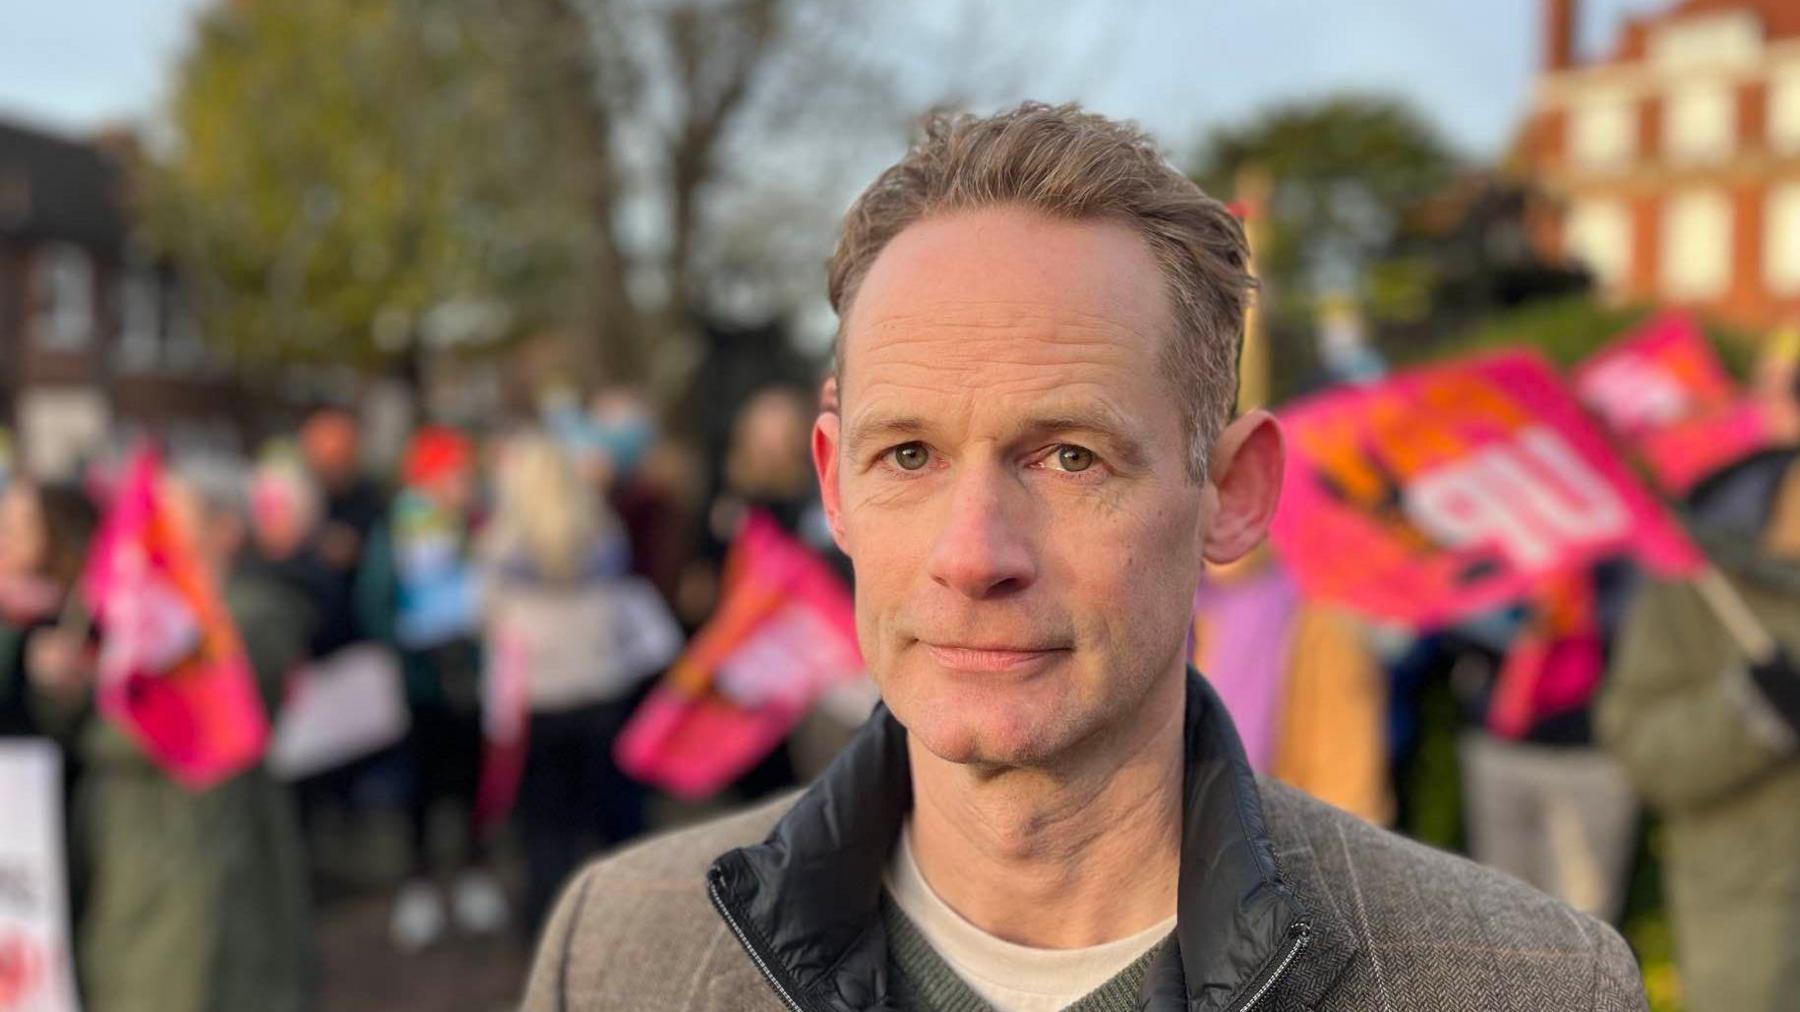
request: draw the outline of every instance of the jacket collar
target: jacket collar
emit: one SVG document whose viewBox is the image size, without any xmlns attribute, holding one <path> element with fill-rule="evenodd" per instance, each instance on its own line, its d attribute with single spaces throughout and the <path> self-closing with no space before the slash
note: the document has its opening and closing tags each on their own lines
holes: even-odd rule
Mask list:
<svg viewBox="0 0 1800 1012">
<path fill-rule="evenodd" d="M 708 872 L 714 902 L 773 986 L 800 1009 L 838 1012 L 889 1007 L 886 938 L 880 915 L 883 872 L 912 801 L 905 732 L 884 706 L 879 706 L 855 739 L 783 817 L 763 843 L 729 851 Z M 1143 990 L 1141 1008 L 1195 1012 L 1277 1007 L 1264 992 L 1278 991 L 1285 1004 L 1309 1005 L 1328 989 L 1352 951 L 1348 940 L 1323 909 L 1308 909 L 1282 879 L 1264 822 L 1258 787 L 1230 718 L 1206 681 L 1190 670 L 1184 732 L 1187 760 L 1176 940 L 1151 966 Z"/>
</svg>

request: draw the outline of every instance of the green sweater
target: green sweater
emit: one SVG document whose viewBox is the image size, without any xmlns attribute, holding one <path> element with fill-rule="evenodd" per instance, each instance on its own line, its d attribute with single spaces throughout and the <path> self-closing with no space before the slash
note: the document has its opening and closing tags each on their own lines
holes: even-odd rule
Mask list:
<svg viewBox="0 0 1800 1012">
<path fill-rule="evenodd" d="M 994 1012 L 993 1008 L 961 979 L 894 903 L 884 897 L 882 908 L 888 939 L 889 962 L 897 1006 L 903 1012 Z M 1063 1012 L 1134 1012 L 1139 1008 L 1138 995 L 1149 965 L 1167 943 L 1166 939 L 1140 956 L 1113 978 L 1065 1008 Z"/>
</svg>

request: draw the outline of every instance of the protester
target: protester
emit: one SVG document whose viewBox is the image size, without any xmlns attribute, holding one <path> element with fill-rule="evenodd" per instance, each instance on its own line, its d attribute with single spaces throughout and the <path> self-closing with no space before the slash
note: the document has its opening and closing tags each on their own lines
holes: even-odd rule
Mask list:
<svg viewBox="0 0 1800 1012">
<path fill-rule="evenodd" d="M 574 461 L 546 436 L 531 433 L 506 446 L 497 480 L 497 508 L 482 537 L 484 620 L 490 673 L 512 664 L 524 682 L 529 710 L 528 749 L 517 799 L 528 870 L 522 928 L 535 934 L 562 882 L 588 855 L 636 836 L 642 829 L 642 791 L 618 771 L 612 747 L 628 715 L 641 674 L 619 665 L 614 590 L 627 567 L 628 548 L 617 522 L 578 471 Z"/>
<path fill-rule="evenodd" d="M 838 414 L 820 414 L 811 440 L 831 532 L 855 563 L 861 652 L 887 704 L 807 792 L 610 857 L 573 883 L 543 937 L 526 1009 L 701 1008 L 1105 1009 L 1642 1008 L 1632 955 L 1612 930 L 1504 876 L 1408 842 L 1251 773 L 1230 718 L 1184 657 L 1193 601 L 1205 565 L 1231 563 L 1259 542 L 1273 514 L 1284 459 L 1280 430 L 1259 410 L 1229 422 L 1249 279 L 1243 230 L 1229 213 L 1163 160 L 1138 130 L 1075 109 L 1028 104 L 992 117 L 945 116 L 852 206 L 829 273 L 840 322 Z"/>
<path fill-rule="evenodd" d="M 797 388 L 778 386 L 758 390 L 749 397 L 737 413 L 724 465 L 724 489 L 710 516 L 712 535 L 728 544 L 744 511 L 753 508 L 768 512 L 788 532 L 816 548 L 835 555 L 807 455 L 809 421 L 814 413 L 814 398 Z"/>
<path fill-rule="evenodd" d="M 322 518 L 320 495 L 311 477 L 297 461 L 278 455 L 259 463 L 251 473 L 249 489 L 249 541 L 243 564 L 258 575 L 283 584 L 306 599 L 319 618 L 309 645 L 309 655 L 316 659 L 340 647 L 340 630 L 328 629 L 324 616 L 342 614 L 348 607 L 348 587 L 321 555 L 318 540 Z"/>
<path fill-rule="evenodd" d="M 380 602 L 370 600 L 380 595 L 384 574 L 365 574 L 364 566 L 385 561 L 367 549 L 389 512 L 387 498 L 378 484 L 360 470 L 360 437 L 355 420 L 347 411 L 325 408 L 308 418 L 299 433 L 299 445 L 305 465 L 311 472 L 322 500 L 319 526 L 312 552 L 334 575 L 338 585 L 321 613 L 320 646 L 324 654 L 356 641 L 382 637 L 391 619 Z"/>
<path fill-rule="evenodd" d="M 25 642 L 31 633 L 55 623 L 76 583 L 96 518 L 92 505 L 78 488 L 54 484 L 43 485 L 21 478 L 10 483 L 0 495 L 0 735 L 28 734 L 34 731 L 23 673 Z"/>
<path fill-rule="evenodd" d="M 816 484 L 807 464 L 807 428 L 814 407 L 808 397 L 797 389 L 773 385 L 753 392 L 737 410 L 722 465 L 719 488 L 706 509 L 699 556 L 684 578 L 677 602 L 683 618 L 695 625 L 716 606 L 720 570 L 746 514 L 758 508 L 772 517 L 786 532 L 833 555 L 818 498 Z"/>
<path fill-rule="evenodd" d="M 1545 584 L 1529 603 L 1524 620 L 1483 694 L 1479 723 L 1465 730 L 1458 743 L 1470 854 L 1478 861 L 1516 876 L 1588 914 L 1616 923 L 1623 913 L 1639 817 L 1637 798 L 1618 762 L 1593 743 L 1592 709 L 1620 608 L 1618 601 L 1631 576 L 1626 566 L 1610 565 L 1570 572 Z"/>
<path fill-rule="evenodd" d="M 395 639 L 401 653 L 412 720 L 407 749 L 413 768 L 411 877 L 397 898 L 390 924 L 392 940 L 403 950 L 417 950 L 441 937 L 447 922 L 443 901 L 432 879 L 430 824 L 442 802 L 458 806 L 456 849 L 462 868 L 455 884 L 453 913 L 461 929 L 482 934 L 503 929 L 507 914 L 504 894 L 487 864 L 489 842 L 472 827 L 472 808 L 479 780 L 482 745 L 480 706 L 480 654 L 476 577 L 472 555 L 477 474 L 475 450 L 469 439 L 454 429 L 430 425 L 415 434 L 405 454 L 402 490 L 396 499 L 388 528 L 396 594 Z"/>
<path fill-rule="evenodd" d="M 1283 701 L 1277 720 L 1270 775 L 1319 799 L 1382 826 L 1392 827 L 1396 809 L 1387 768 L 1388 747 L 1386 722 L 1388 703 L 1386 675 L 1372 647 L 1366 623 L 1349 610 L 1322 602 L 1302 601 L 1288 631 L 1288 660 L 1282 683 Z"/>
<path fill-rule="evenodd" d="M 721 486 L 706 511 L 700 549 L 677 591 L 677 607 L 683 619 L 696 628 L 718 605 L 726 558 L 745 520 L 756 509 L 773 518 L 782 530 L 821 553 L 836 565 L 844 561 L 831 541 L 807 459 L 807 430 L 816 401 L 796 388 L 772 385 L 753 392 L 737 410 L 722 467 Z M 732 791 L 747 801 L 793 786 L 800 772 L 785 741 L 735 781 Z"/>
<path fill-rule="evenodd" d="M 92 503 L 77 486 L 54 483 L 40 484 L 18 475 L 0 491 L 0 736 L 39 736 L 46 732 L 34 715 L 33 693 L 25 668 L 27 641 L 36 633 L 68 619 L 70 601 L 78 594 L 81 568 L 98 518 Z M 61 756 L 63 856 L 67 877 L 63 888 L 72 920 L 84 910 L 87 885 L 76 858 L 79 842 L 68 815 L 81 770 L 75 758 L 64 749 Z"/>
<path fill-rule="evenodd" d="M 683 569 L 692 561 L 697 493 L 692 490 L 694 467 L 680 446 L 658 433 L 650 406 L 637 391 L 627 388 L 602 390 L 593 400 L 590 412 L 597 442 L 608 463 L 611 479 L 605 484 L 607 500 L 623 526 L 630 545 L 632 572 L 648 580 L 667 602 L 677 598 Z"/>
<path fill-rule="evenodd" d="M 84 878 L 91 884 L 78 932 L 77 959 L 85 1007 L 100 1012 L 123 1009 L 193 1012 L 218 1009 L 297 1010 L 311 1007 L 310 961 L 311 933 L 302 849 L 291 800 L 260 764 L 202 791 L 181 784 L 152 762 L 141 747 L 92 707 L 93 657 L 81 633 L 60 626 L 39 630 L 28 643 L 26 660 L 37 718 L 75 748 L 84 765 L 75 802 Z M 226 609 L 241 639 L 264 704 L 272 714 L 288 670 L 302 657 L 312 621 L 309 604 L 285 587 L 234 568 L 233 561 L 246 542 L 246 497 L 241 471 L 225 464 L 193 461 L 177 467 L 159 492 L 173 536 L 195 549 L 206 575 L 222 588 Z"/>
<path fill-rule="evenodd" d="M 1783 656 L 1758 663 L 1748 658 L 1694 583 L 1652 582 L 1643 587 L 1627 614 L 1597 713 L 1600 741 L 1620 760 L 1647 803 L 1662 815 L 1668 836 L 1663 866 L 1685 1002 L 1696 1012 L 1792 1009 L 1800 988 L 1800 703 L 1800 677 Z M 1756 456 L 1701 485 L 1689 499 L 1696 536 L 1724 577 L 1790 658 L 1800 655 L 1800 469 L 1791 450 Z"/>
</svg>

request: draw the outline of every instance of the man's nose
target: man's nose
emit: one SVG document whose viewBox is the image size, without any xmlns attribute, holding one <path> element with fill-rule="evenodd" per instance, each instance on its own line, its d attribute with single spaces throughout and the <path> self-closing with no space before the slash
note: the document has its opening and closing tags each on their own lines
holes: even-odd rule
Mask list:
<svg viewBox="0 0 1800 1012">
<path fill-rule="evenodd" d="M 973 599 L 987 599 L 1020 592 L 1036 580 L 1035 560 L 1024 525 L 1026 504 L 1018 501 L 1022 491 L 1012 487 L 998 466 L 977 464 L 961 471 L 952 487 L 950 503 L 928 561 L 928 572 L 934 581 Z"/>
</svg>

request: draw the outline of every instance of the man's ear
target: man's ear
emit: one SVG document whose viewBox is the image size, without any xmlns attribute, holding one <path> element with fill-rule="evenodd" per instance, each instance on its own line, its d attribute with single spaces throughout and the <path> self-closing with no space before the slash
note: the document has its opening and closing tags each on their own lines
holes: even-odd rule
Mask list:
<svg viewBox="0 0 1800 1012">
<path fill-rule="evenodd" d="M 820 488 L 821 500 L 834 541 L 840 550 L 849 553 L 843 527 L 839 484 L 838 445 L 841 429 L 841 419 L 837 411 L 823 411 L 818 415 L 812 432 L 811 453 Z"/>
<path fill-rule="evenodd" d="M 1272 521 L 1279 499 L 1285 464 L 1284 438 L 1278 422 L 1266 411 L 1254 410 L 1231 422 L 1216 440 L 1210 456 L 1208 483 L 1216 494 L 1216 508 L 1206 531 L 1204 547 L 1206 560 L 1220 565 L 1237 560 L 1262 541 Z"/>
</svg>

